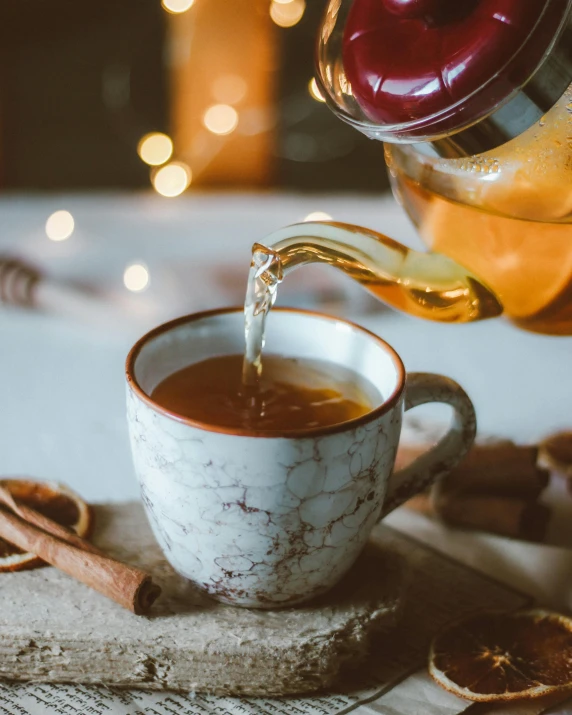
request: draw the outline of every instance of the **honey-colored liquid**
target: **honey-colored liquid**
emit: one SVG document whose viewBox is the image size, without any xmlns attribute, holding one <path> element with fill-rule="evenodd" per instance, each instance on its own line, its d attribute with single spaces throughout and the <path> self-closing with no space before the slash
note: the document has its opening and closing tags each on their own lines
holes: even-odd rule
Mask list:
<svg viewBox="0 0 572 715">
<path fill-rule="evenodd" d="M 473 157 L 457 159 L 441 159 L 427 156 L 412 147 L 386 146 L 386 155 L 395 194 L 416 224 L 423 239 L 430 249 L 448 256 L 478 276 L 496 295 L 503 307 L 504 314 L 521 327 L 538 332 L 565 335 L 572 335 L 572 85 L 554 107 L 538 122 L 518 137 L 496 149 Z"/>
<path fill-rule="evenodd" d="M 262 358 L 265 339 L 265 322 L 277 295 L 279 285 L 292 270 L 313 263 L 323 263 L 336 268 L 360 283 L 378 298 L 412 315 L 442 322 L 468 322 L 497 316 L 502 312 L 502 308 L 493 293 L 470 272 L 444 255 L 433 253 L 421 253 L 410 249 L 377 232 L 357 226 L 335 222 L 309 222 L 285 227 L 268 237 L 268 246 L 254 243 L 244 305 L 245 323 L 245 349 L 242 374 L 243 385 L 255 388 L 263 372 Z"/>
<path fill-rule="evenodd" d="M 495 213 L 445 198 L 424 188 L 405 177 L 400 177 L 399 187 L 402 197 L 424 240 L 432 250 L 445 254 L 483 278 L 498 298 L 504 309 L 504 314 L 521 327 L 541 333 L 572 335 L 572 223 L 544 221 L 532 221 Z M 541 201 L 540 187 L 535 200 Z M 507 195 L 506 209 L 511 208 Z M 569 188 L 572 203 L 572 184 Z"/>
<path fill-rule="evenodd" d="M 170 411 L 203 424 L 229 429 L 241 429 L 259 432 L 286 432 L 316 428 L 339 424 L 366 414 L 384 401 L 377 389 L 366 379 L 349 369 L 323 360 L 291 358 L 269 354 L 264 356 L 262 373 L 257 385 L 246 387 L 242 381 L 243 355 L 217 356 L 189 366 L 170 375 L 155 388 L 151 396 L 158 403 Z"/>
<path fill-rule="evenodd" d="M 322 263 L 336 268 L 357 281 L 379 299 L 413 316 L 447 323 L 465 323 L 505 315 L 524 328 L 540 332 L 565 335 L 572 334 L 572 85 L 545 117 L 521 135 L 493 151 L 466 158 L 440 158 L 420 151 L 414 146 L 386 145 L 386 157 L 395 195 L 413 219 L 431 252 L 417 251 L 375 231 L 334 221 L 297 224 L 278 230 L 254 246 L 245 304 L 246 348 L 244 366 L 244 382 L 251 385 L 261 373 L 264 338 L 264 321 L 275 299 L 278 285 L 294 269 L 312 263 Z"/>
<path fill-rule="evenodd" d="M 472 273 L 443 254 L 414 251 L 379 233 L 362 227 L 334 222 L 310 222 L 288 226 L 267 237 L 268 246 L 254 243 L 244 306 L 245 322 L 245 349 L 242 374 L 243 385 L 253 388 L 259 383 L 263 370 L 263 354 L 266 319 L 276 298 L 279 285 L 292 270 L 313 263 L 323 263 L 336 268 L 360 283 L 380 300 L 417 317 L 444 322 L 469 322 L 501 315 L 502 307 L 494 294 Z"/>
</svg>

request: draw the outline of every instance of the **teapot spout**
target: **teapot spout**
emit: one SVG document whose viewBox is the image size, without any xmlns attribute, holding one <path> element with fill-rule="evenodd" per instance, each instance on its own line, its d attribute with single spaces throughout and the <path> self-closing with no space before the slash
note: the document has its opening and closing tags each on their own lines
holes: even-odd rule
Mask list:
<svg viewBox="0 0 572 715">
<path fill-rule="evenodd" d="M 296 268 L 313 263 L 322 263 L 333 266 L 360 283 L 378 299 L 405 313 L 428 320 L 452 323 L 466 323 L 499 316 L 503 309 L 497 297 L 479 278 L 459 264 L 441 254 L 415 251 L 375 231 L 349 224 L 328 221 L 293 224 L 270 234 L 263 245 L 257 243 L 253 248 L 253 256 L 272 256 L 273 275 L 280 274 L 280 279 Z"/>
</svg>

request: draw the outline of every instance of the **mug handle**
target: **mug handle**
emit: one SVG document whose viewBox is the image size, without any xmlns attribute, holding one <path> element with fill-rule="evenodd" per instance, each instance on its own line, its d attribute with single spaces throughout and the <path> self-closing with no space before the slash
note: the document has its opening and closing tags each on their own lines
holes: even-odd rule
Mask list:
<svg viewBox="0 0 572 715">
<path fill-rule="evenodd" d="M 410 465 L 396 472 L 391 476 L 380 519 L 421 491 L 430 486 L 434 481 L 448 473 L 461 461 L 473 444 L 476 433 L 476 418 L 474 406 L 465 391 L 452 379 L 432 373 L 412 373 L 407 376 L 406 392 L 404 400 L 404 412 L 426 403 L 437 402 L 451 405 L 454 410 L 452 425 L 448 431 L 434 447 L 414 460 Z"/>
</svg>

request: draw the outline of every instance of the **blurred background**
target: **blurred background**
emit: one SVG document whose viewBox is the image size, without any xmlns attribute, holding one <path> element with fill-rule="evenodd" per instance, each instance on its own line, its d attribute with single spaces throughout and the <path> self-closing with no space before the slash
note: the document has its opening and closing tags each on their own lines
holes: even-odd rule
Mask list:
<svg viewBox="0 0 572 715">
<path fill-rule="evenodd" d="M 129 0 L 80 3 L 69 0 L 24 0 L 0 5 L 0 183 L 2 190 L 74 191 L 151 188 L 163 196 L 175 197 L 194 188 L 380 192 L 387 187 L 381 144 L 370 141 L 335 118 L 325 105 L 313 80 L 314 43 L 326 0 Z"/>
</svg>

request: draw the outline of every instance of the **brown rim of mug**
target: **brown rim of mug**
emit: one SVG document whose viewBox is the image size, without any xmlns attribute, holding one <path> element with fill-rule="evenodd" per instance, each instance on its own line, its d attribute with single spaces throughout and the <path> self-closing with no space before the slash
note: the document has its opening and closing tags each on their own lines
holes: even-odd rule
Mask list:
<svg viewBox="0 0 572 715">
<path fill-rule="evenodd" d="M 182 325 L 218 315 L 233 313 L 243 313 L 243 307 L 229 307 L 199 312 L 178 318 L 158 326 L 141 337 L 134 345 L 127 356 L 125 368 L 127 381 L 130 388 L 140 399 L 157 412 L 176 421 L 204 431 L 237 436 L 296 439 L 330 435 L 352 429 L 366 423 L 388 412 L 398 403 L 405 386 L 405 369 L 401 359 L 395 350 L 381 338 L 372 332 L 353 322 L 310 310 L 278 307 L 272 309 L 272 313 L 294 313 L 307 316 L 311 316 L 332 322 L 345 324 L 351 328 L 365 334 L 379 344 L 390 356 L 396 368 L 398 377 L 397 386 L 388 398 L 379 406 L 359 417 L 344 422 L 322 427 L 314 427 L 301 430 L 250 430 L 239 428 L 229 428 L 205 423 L 188 418 L 171 411 L 159 404 L 146 394 L 137 381 L 134 373 L 135 363 L 141 351 L 146 344 L 158 336 Z"/>
</svg>

